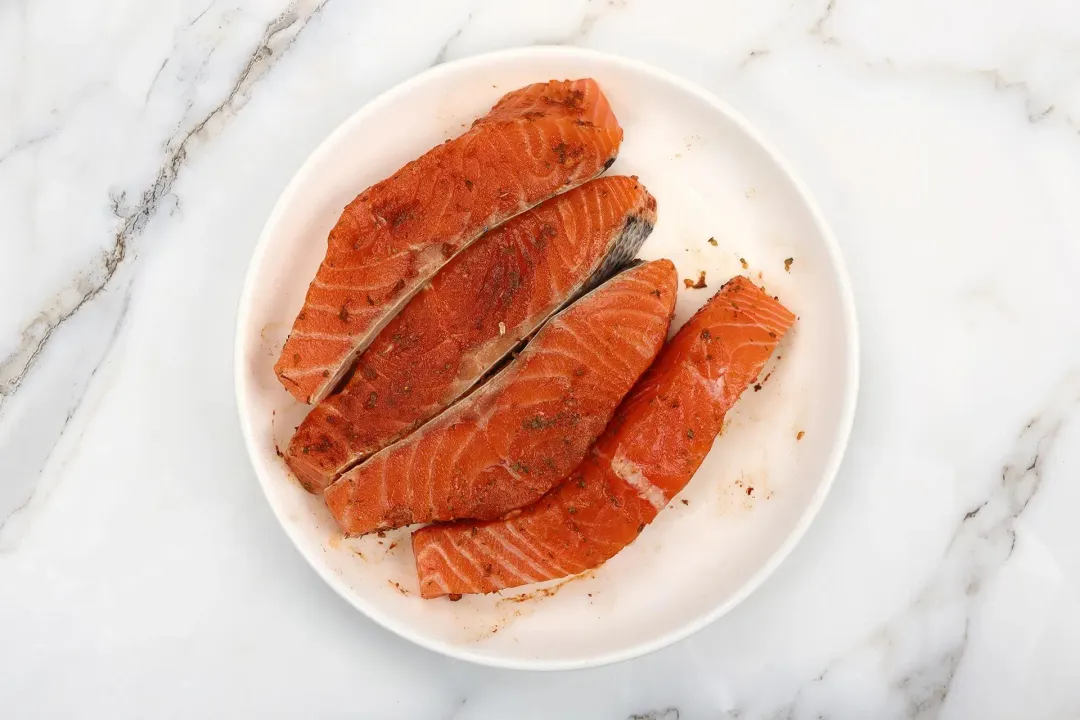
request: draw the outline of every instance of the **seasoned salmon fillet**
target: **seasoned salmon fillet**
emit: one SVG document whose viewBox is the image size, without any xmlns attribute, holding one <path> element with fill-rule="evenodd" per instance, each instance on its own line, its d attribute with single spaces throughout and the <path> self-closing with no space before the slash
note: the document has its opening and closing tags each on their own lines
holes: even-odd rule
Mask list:
<svg viewBox="0 0 1080 720">
<path fill-rule="evenodd" d="M 385 448 L 325 489 L 326 505 L 348 536 L 423 522 L 470 518 L 492 519 L 535 501 L 568 475 L 578 465 L 622 399 L 652 362 L 665 339 L 674 306 L 677 276 L 672 262 L 660 260 L 636 266 L 617 275 L 552 318 L 509 365 L 480 388 L 400 442 Z"/>
<path fill-rule="evenodd" d="M 387 179 L 368 188 L 346 207 L 329 236 L 326 252 L 274 369 L 280 381 L 300 402 L 316 403 L 333 391 L 361 353 L 393 316 L 448 260 L 493 227 L 555 195 L 597 176 L 615 160 L 623 132 L 596 81 L 585 79 L 531 85 L 507 94 L 465 133 L 434 148 Z"/>
<path fill-rule="evenodd" d="M 300 424 L 285 453 L 286 462 L 309 491 L 319 492 L 344 472 L 386 446 L 407 435 L 463 395 L 550 316 L 584 290 L 610 276 L 634 256 L 656 221 L 656 201 L 634 177 L 612 176 L 597 179 L 547 201 L 491 231 L 456 256 L 419 292 L 364 351 L 343 391 L 320 402 Z"/>
<path fill-rule="evenodd" d="M 631 543 L 693 476 L 720 433 L 726 413 L 758 375 L 795 318 L 787 309 L 743 277 L 731 280 L 679 330 L 622 404 L 588 456 L 563 484 L 536 503 L 505 518 L 489 522 L 461 522 L 423 527 L 413 534 L 413 546 L 422 597 L 430 598 L 448 594 L 484 593 L 572 575 L 597 567 Z"/>
</svg>

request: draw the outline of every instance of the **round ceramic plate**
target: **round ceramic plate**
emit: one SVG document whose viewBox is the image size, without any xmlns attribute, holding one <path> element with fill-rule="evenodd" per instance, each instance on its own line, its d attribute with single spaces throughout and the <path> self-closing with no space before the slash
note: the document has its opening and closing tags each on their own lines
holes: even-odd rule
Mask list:
<svg viewBox="0 0 1080 720">
<path fill-rule="evenodd" d="M 746 121 L 710 94 L 670 75 L 630 60 L 569 48 L 531 48 L 482 56 L 438 66 L 391 90 L 354 114 L 317 148 L 287 187 L 269 218 L 249 268 L 238 315 L 235 364 L 237 397 L 243 432 L 254 467 L 273 511 L 303 556 L 340 595 L 373 620 L 423 647 L 475 662 L 515 668 L 558 669 L 604 664 L 636 656 L 681 639 L 727 612 L 756 588 L 791 550 L 821 506 L 837 470 L 849 434 L 857 390 L 857 340 L 852 297 L 838 247 L 811 198 L 786 163 Z M 272 367 L 325 250 L 326 237 L 344 206 L 361 191 L 447 138 L 460 134 L 504 93 L 533 82 L 589 76 L 598 80 L 625 131 L 625 140 L 611 174 L 637 174 L 657 199 L 659 220 L 639 256 L 673 259 L 683 279 L 705 274 L 708 289 L 681 288 L 672 332 L 731 276 L 745 273 L 783 301 L 800 318 L 775 355 L 760 391 L 747 391 L 729 415 L 728 426 L 689 485 L 630 546 L 599 569 L 570 580 L 452 602 L 419 598 L 408 530 L 344 540 L 320 499 L 303 491 L 278 455 L 305 412 L 277 382 Z"/>
</svg>

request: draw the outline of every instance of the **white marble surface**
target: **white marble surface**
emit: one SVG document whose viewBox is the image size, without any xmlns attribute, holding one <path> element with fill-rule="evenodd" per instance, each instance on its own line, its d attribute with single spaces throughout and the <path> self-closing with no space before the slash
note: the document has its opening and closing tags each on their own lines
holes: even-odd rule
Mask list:
<svg viewBox="0 0 1080 720">
<path fill-rule="evenodd" d="M 1054 0 L 556 0 L 524 4 L 486 0 L 162 0 L 158 2 L 18 0 L 0 4 L 0 717 L 312 717 L 500 719 L 1079 718 L 1080 712 L 1080 536 L 1074 514 L 1080 503 L 1080 40 L 1080 4 Z M 244 455 L 232 399 L 231 342 L 240 281 L 262 223 L 284 184 L 322 137 L 374 94 L 437 62 L 496 48 L 533 43 L 577 44 L 642 58 L 708 86 L 755 121 L 798 166 L 823 205 L 845 250 L 860 308 L 864 381 L 852 445 L 832 495 L 805 540 L 771 580 L 737 610 L 686 642 L 633 662 L 576 673 L 528 674 L 471 667 L 412 647 L 359 616 L 316 578 L 274 522 Z"/>
</svg>

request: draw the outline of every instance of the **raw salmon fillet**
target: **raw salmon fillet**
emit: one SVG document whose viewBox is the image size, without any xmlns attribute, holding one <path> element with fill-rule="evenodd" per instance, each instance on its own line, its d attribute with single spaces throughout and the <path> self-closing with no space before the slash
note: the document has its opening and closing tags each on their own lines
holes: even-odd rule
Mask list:
<svg viewBox="0 0 1080 720">
<path fill-rule="evenodd" d="M 306 489 L 319 492 L 337 477 L 377 451 L 407 435 L 460 397 L 552 314 L 585 289 L 604 280 L 633 257 L 656 222 L 656 201 L 635 178 L 616 176 L 596 179 L 542 204 L 490 232 L 459 254 L 386 326 L 359 359 L 353 375 L 341 393 L 326 398 L 301 422 L 284 457 Z"/>
<path fill-rule="evenodd" d="M 489 229 L 551 197 L 597 176 L 615 160 L 623 133 L 604 95 L 592 79 L 532 84 L 506 95 L 464 134 L 437 146 L 390 177 L 370 187 L 347 206 L 329 236 L 327 250 L 275 367 L 279 380 L 300 402 L 318 402 L 334 390 L 358 356 L 392 317 L 446 261 Z"/>
<path fill-rule="evenodd" d="M 757 377 L 795 317 L 778 302 L 741 276 L 729 282 L 679 330 L 625 400 L 585 461 L 555 490 L 521 512 L 493 522 L 461 522 L 423 527 L 412 536 L 422 597 L 430 598 L 448 594 L 483 593 L 573 575 L 598 566 L 630 544 L 692 477 L 708 453 L 730 407 Z"/>
<path fill-rule="evenodd" d="M 677 275 L 672 262 L 660 260 L 636 266 L 617 275 L 548 321 L 515 360 L 480 388 L 397 444 L 389 446 L 341 477 L 324 492 L 327 505 L 346 535 L 355 535 L 422 522 L 470 518 L 493 519 L 536 500 L 566 477 L 581 461 L 625 395 L 655 358 L 666 336 L 675 300 Z"/>
</svg>

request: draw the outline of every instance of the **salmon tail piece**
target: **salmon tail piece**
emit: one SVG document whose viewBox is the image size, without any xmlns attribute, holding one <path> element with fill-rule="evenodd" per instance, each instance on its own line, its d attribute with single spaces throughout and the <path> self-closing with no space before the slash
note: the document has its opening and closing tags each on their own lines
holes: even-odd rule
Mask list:
<svg viewBox="0 0 1080 720">
<path fill-rule="evenodd" d="M 796 317 L 743 276 L 731 280 L 679 330 L 621 405 L 592 451 L 564 483 L 537 502 L 507 518 L 486 522 L 461 522 L 423 527 L 413 534 L 413 547 L 422 597 L 431 598 L 449 594 L 485 593 L 573 575 L 595 568 L 629 545 L 693 476 L 720 433 L 725 416 L 742 392 L 755 380 Z"/>
<path fill-rule="evenodd" d="M 327 250 L 274 369 L 282 385 L 302 403 L 316 403 L 332 392 L 347 374 L 358 356 L 411 297 L 451 258 L 491 228 L 558 194 L 601 174 L 616 158 L 623 134 L 606 98 L 593 79 L 534 84 L 507 94 L 464 134 L 432 149 L 386 179 L 368 188 L 347 206 L 328 237 Z"/>
<path fill-rule="evenodd" d="M 596 179 L 547 201 L 491 231 L 453 258 L 382 331 L 357 361 L 357 368 L 341 392 L 325 399 L 308 414 L 290 441 L 284 459 L 306 489 L 318 493 L 341 475 L 376 452 L 410 433 L 462 396 L 558 310 L 608 278 L 633 258 L 656 222 L 656 201 L 635 177 L 609 176 Z"/>
<path fill-rule="evenodd" d="M 550 319 L 517 357 L 484 385 L 404 439 L 380 451 L 329 486 L 323 494 L 332 515 L 348 536 L 417 523 L 467 518 L 494 519 L 537 500 L 568 475 L 579 464 L 628 391 L 657 356 L 666 336 L 675 302 L 677 274 L 670 260 L 657 260 L 620 273 Z"/>
</svg>

